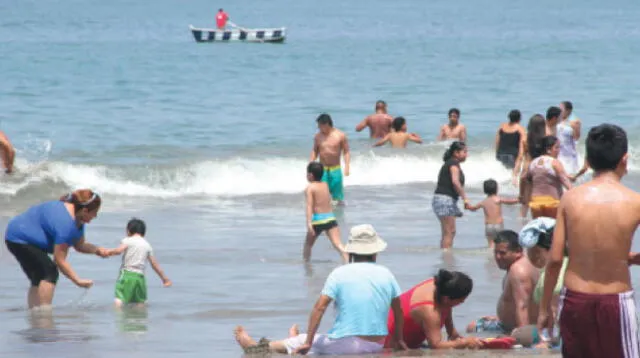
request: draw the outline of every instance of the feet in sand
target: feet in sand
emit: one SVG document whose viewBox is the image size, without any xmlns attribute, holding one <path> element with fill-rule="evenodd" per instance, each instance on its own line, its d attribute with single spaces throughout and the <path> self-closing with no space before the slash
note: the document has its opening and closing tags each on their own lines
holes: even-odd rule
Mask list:
<svg viewBox="0 0 640 358">
<path fill-rule="evenodd" d="M 293 324 L 289 330 L 289 336 L 290 338 L 298 336 L 300 333 L 299 334 L 299 329 L 297 324 Z"/>
<path fill-rule="evenodd" d="M 237 326 L 234 331 L 235 338 L 239 345 L 244 349 L 257 345 L 257 342 L 250 337 L 246 331 L 242 326 Z"/>
</svg>

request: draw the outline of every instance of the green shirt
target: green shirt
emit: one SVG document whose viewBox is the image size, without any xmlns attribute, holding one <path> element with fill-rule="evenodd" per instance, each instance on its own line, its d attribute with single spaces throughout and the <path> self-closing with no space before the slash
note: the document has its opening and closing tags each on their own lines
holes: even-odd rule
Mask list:
<svg viewBox="0 0 640 358">
<path fill-rule="evenodd" d="M 563 287 L 564 280 L 564 276 L 568 263 L 568 257 L 564 257 L 561 269 L 559 273 L 558 280 L 554 289 L 553 294 L 558 296 Z M 540 302 L 543 294 L 543 290 L 545 274 L 545 269 L 540 274 L 540 276 L 534 291 L 534 300 L 538 305 Z"/>
</svg>

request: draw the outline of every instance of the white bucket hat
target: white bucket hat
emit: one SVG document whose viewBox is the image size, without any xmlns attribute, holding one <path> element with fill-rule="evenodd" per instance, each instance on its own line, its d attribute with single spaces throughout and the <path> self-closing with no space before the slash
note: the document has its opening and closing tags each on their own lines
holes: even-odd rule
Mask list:
<svg viewBox="0 0 640 358">
<path fill-rule="evenodd" d="M 350 236 L 347 244 L 345 247 L 345 252 L 360 255 L 372 255 L 383 251 L 387 248 L 387 243 L 379 237 L 372 225 L 366 224 L 353 226 L 350 231 Z"/>
</svg>

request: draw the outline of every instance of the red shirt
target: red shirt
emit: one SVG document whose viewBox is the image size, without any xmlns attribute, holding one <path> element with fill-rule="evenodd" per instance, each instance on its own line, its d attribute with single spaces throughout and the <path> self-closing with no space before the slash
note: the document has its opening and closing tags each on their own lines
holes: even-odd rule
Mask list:
<svg viewBox="0 0 640 358">
<path fill-rule="evenodd" d="M 226 12 L 218 12 L 216 16 L 216 19 L 217 27 L 221 28 L 225 26 L 228 19 L 229 18 Z"/>
</svg>

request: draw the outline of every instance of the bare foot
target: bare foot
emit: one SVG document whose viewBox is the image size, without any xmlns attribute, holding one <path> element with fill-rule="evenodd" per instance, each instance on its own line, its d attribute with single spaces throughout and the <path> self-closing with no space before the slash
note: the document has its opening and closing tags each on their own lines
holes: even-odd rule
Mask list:
<svg viewBox="0 0 640 358">
<path fill-rule="evenodd" d="M 291 338 L 295 337 L 299 335 L 299 329 L 297 324 L 293 324 L 289 330 L 289 337 Z"/>
<path fill-rule="evenodd" d="M 248 348 L 249 347 L 254 346 L 258 343 L 250 337 L 246 331 L 242 326 L 237 326 L 234 331 L 235 338 L 239 345 L 244 349 Z"/>
</svg>

